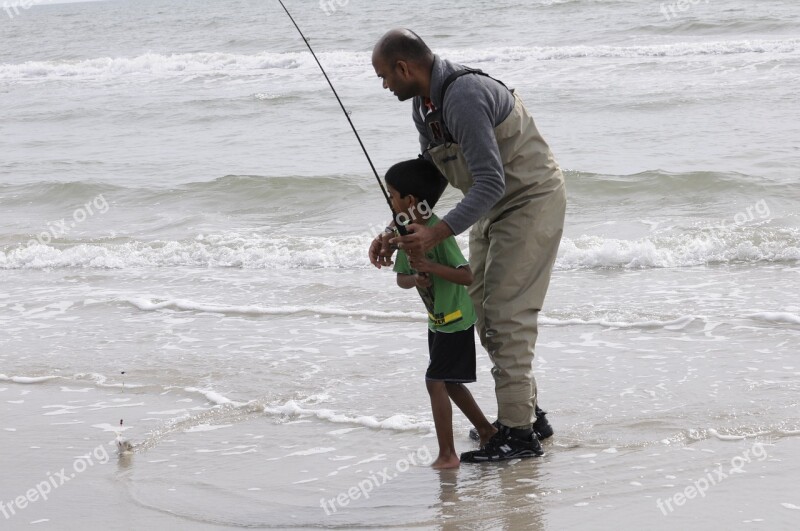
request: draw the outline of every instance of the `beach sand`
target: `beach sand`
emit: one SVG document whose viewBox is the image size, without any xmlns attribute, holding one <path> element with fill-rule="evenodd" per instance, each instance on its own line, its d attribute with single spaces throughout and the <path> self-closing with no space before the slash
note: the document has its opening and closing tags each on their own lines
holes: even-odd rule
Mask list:
<svg viewBox="0 0 800 531">
<path fill-rule="evenodd" d="M 93 455 L 95 463 L 50 493 L 47 500 L 35 500 L 3 522 L 4 528 L 205 529 L 263 528 L 532 529 L 698 529 L 713 525 L 725 528 L 794 529 L 800 521 L 800 501 L 795 479 L 800 471 L 797 407 L 796 329 L 758 311 L 762 298 L 789 305 L 792 296 L 776 287 L 741 299 L 747 315 L 730 315 L 730 296 L 745 280 L 766 286 L 765 278 L 728 267 L 729 284 L 720 281 L 717 267 L 689 271 L 651 270 L 646 277 L 612 272 L 571 273 L 572 284 L 556 281 L 552 292 L 559 309 L 544 316 L 536 367 L 542 401 L 557 434 L 544 443 L 545 457 L 483 465 L 464 464 L 456 471 L 433 471 L 426 465 L 437 451 L 422 378 L 426 335 L 420 322 L 390 334 L 391 312 L 382 317 L 295 314 L 251 316 L 168 307 L 144 310 L 114 301 L 112 311 L 168 321 L 175 337 L 197 337 L 209 344 L 225 323 L 276 337 L 282 329 L 292 337 L 291 349 L 274 347 L 268 358 L 246 356 L 249 337 L 231 345 L 240 358 L 224 363 L 213 357 L 207 368 L 215 386 L 169 385 L 181 379 L 168 366 L 183 350 L 154 351 L 142 374 L 76 373 L 78 362 L 60 375 L 0 375 L 0 451 L 3 457 L 0 498 L 6 506 L 62 469 L 71 474 L 78 456 Z M 491 419 L 494 413 L 488 357 L 479 349 L 478 382 L 470 387 Z M 112 442 L 120 419 L 124 419 L 124 436 L 135 444 L 133 454 L 119 457 Z M 607 305 L 593 316 L 584 307 L 571 318 L 587 288 Z M 466 420 L 455 412 L 456 447 L 472 450 Z M 670 289 L 655 312 L 634 307 Z M 705 298 L 693 300 L 693 289 L 708 284 Z M 777 268 L 764 276 L 791 275 L 792 269 Z M 113 367 L 114 360 L 102 362 L 99 346 L 96 367 Z M 108 452 L 107 462 L 99 463 L 99 447 Z M 737 349 L 731 349 L 728 336 L 736 333 Z M 637 300 L 627 302 L 629 289 L 637 293 Z"/>
<path fill-rule="evenodd" d="M 0 530 L 369 529 L 583 530 L 800 529 L 800 360 L 800 207 L 797 89 L 800 72 L 800 11 L 796 0 L 666 1 L 675 11 L 666 18 L 659 2 L 577 0 L 396 2 L 336 1 L 335 13 L 316 3 L 286 2 L 318 54 L 379 172 L 420 152 L 409 108 L 384 90 L 371 65 L 372 46 L 391 26 L 412 27 L 443 58 L 484 70 L 519 91 L 566 175 L 568 206 L 565 231 L 540 323 L 534 368 L 542 406 L 556 431 L 541 458 L 436 472 L 424 464 L 437 450 L 424 376 L 428 360 L 426 317 L 417 293 L 398 289 L 391 271 L 372 269 L 367 260 L 368 243 L 390 218 L 384 199 L 333 95 L 296 30 L 277 2 L 137 0 L 70 3 L 23 8 L 11 19 L 0 9 L 0 92 L 3 98 L 0 221 Z M 478 381 L 469 387 L 490 420 L 497 414 L 488 355 L 478 348 Z M 464 416 L 454 413 L 457 449 L 473 450 Z M 120 418 L 135 449 L 128 456 L 115 454 Z M 462 196 L 451 188 L 436 206 L 442 218 Z M 467 234 L 456 237 L 467 252 Z"/>
<path fill-rule="evenodd" d="M 3 471 L 0 495 L 10 516 L 3 523 L 3 529 L 164 529 L 305 528 L 530 529 L 696 529 L 712 523 L 723 528 L 793 529 L 797 524 L 800 510 L 795 478 L 800 471 L 800 440 L 790 437 L 709 438 L 695 441 L 611 446 L 597 442 L 590 444 L 560 433 L 545 443 L 546 457 L 485 465 L 463 465 L 456 471 L 435 471 L 426 466 L 435 455 L 436 443 L 431 434 L 331 424 L 297 415 L 276 416 L 251 405 L 218 405 L 180 393 L 152 395 L 130 391 L 70 387 L 52 381 L 32 384 L 4 383 L 0 389 L 4 412 L 2 434 Z M 115 425 L 104 422 L 113 416 L 137 419 L 123 434 L 137 445 L 132 453 L 119 455 L 113 443 Z M 643 421 L 626 427 L 670 436 L 679 430 L 679 425 Z M 162 418 L 188 406 L 193 418 L 182 423 L 164 423 Z M 463 430 L 456 445 L 466 450 L 472 446 Z M 23 507 L 13 500 L 27 496 L 29 505 Z M 288 427 L 295 433 L 290 439 L 282 434 Z"/>
</svg>

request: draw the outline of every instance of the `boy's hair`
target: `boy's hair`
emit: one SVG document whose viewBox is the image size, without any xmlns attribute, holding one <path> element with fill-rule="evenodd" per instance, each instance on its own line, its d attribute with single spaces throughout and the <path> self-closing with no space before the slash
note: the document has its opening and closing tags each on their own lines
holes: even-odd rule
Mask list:
<svg viewBox="0 0 800 531">
<path fill-rule="evenodd" d="M 433 163 L 423 158 L 419 158 L 403 161 L 392 166 L 385 175 L 385 182 L 399 192 L 402 197 L 412 195 L 420 202 L 425 202 L 431 210 L 442 194 L 447 185 L 446 179 Z"/>
</svg>

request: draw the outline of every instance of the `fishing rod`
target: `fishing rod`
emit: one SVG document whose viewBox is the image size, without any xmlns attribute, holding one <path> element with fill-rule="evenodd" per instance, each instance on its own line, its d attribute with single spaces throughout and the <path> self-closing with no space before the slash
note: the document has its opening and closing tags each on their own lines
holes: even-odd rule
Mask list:
<svg viewBox="0 0 800 531">
<path fill-rule="evenodd" d="M 284 10 L 299 33 L 316 62 L 334 94 L 354 133 L 378 183 L 389 207 L 392 213 L 392 218 L 398 231 L 402 236 L 408 233 L 406 228 L 403 224 L 398 222 L 397 215 L 392 206 L 390 198 L 362 141 L 351 119 L 350 114 L 346 109 L 337 92 L 307 39 L 284 4 L 282 0 L 278 0 Z"/>
</svg>

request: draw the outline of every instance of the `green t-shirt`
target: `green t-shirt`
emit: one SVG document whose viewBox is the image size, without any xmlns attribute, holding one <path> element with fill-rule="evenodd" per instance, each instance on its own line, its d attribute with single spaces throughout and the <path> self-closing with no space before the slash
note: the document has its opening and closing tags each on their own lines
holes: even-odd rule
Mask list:
<svg viewBox="0 0 800 531">
<path fill-rule="evenodd" d="M 445 280 L 435 275 L 431 275 L 432 285 L 426 289 L 417 289 L 427 308 L 429 320 L 429 329 L 435 332 L 456 332 L 465 330 L 476 323 L 474 307 L 465 286 L 456 284 Z M 425 254 L 430 261 L 451 267 L 457 268 L 468 264 L 457 244 L 454 237 L 450 236 Z M 407 255 L 404 251 L 398 250 L 394 267 L 394 271 L 400 274 L 412 274 L 417 273 L 410 267 Z M 440 220 L 433 214 L 427 223 L 429 227 Z"/>
</svg>

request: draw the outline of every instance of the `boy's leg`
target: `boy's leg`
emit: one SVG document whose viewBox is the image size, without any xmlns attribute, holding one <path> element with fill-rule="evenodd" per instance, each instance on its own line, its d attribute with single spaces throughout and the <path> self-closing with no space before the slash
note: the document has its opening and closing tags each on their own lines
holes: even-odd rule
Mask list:
<svg viewBox="0 0 800 531">
<path fill-rule="evenodd" d="M 447 383 L 446 388 L 449 396 L 457 406 L 477 429 L 480 439 L 481 447 L 498 431 L 487 419 L 466 386 L 460 383 Z"/>
<path fill-rule="evenodd" d="M 439 456 L 431 466 L 438 469 L 449 468 L 459 467 L 460 461 L 455 449 L 452 428 L 452 409 L 445 382 L 439 381 L 426 380 L 426 386 L 430 397 L 431 405 L 439 449 Z"/>
</svg>

